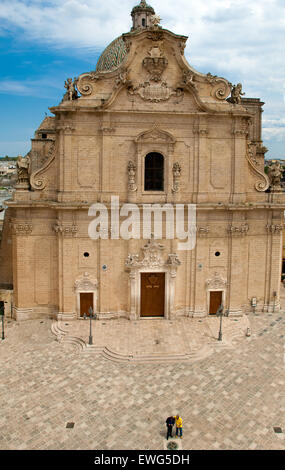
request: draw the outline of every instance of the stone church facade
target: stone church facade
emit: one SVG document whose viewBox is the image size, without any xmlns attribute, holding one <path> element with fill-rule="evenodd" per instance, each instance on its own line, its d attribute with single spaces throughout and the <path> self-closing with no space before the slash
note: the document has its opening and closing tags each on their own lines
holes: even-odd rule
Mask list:
<svg viewBox="0 0 285 470">
<path fill-rule="evenodd" d="M 114 40 L 101 55 L 96 70 L 66 81 L 66 92 L 61 103 L 51 108 L 54 117 L 47 117 L 36 131 L 29 154 L 18 160 L 18 181 L 13 199 L 9 202 L 5 217 L 1 247 L 0 285 L 13 285 L 14 297 L 13 316 L 19 320 L 50 316 L 62 319 L 78 319 L 91 307 L 102 318 L 126 317 L 131 320 L 152 317 L 159 317 L 173 320 L 181 315 L 201 317 L 214 314 L 221 302 L 230 315 L 243 315 L 256 303 L 257 310 L 267 312 L 279 309 L 284 194 L 270 187 L 270 181 L 264 171 L 264 153 L 261 131 L 262 103 L 259 99 L 244 98 L 240 84 L 235 87 L 224 78 L 198 72 L 187 63 L 184 53 L 187 38 L 162 28 L 152 7 L 142 1 L 132 11 L 133 26 L 131 31 Z M 147 204 L 196 205 L 196 246 L 191 250 L 177 250 L 179 240 L 165 238 L 113 239 L 109 230 L 104 238 L 96 240 L 89 237 L 88 229 L 91 220 L 88 211 L 92 204 L 99 203 L 111 210 L 112 196 L 119 197 L 120 204 L 133 204 L 140 208 Z"/>
</svg>

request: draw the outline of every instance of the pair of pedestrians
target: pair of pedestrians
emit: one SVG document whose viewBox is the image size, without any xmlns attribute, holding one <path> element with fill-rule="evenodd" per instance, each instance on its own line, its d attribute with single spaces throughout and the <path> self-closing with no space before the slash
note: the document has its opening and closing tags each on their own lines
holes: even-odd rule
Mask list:
<svg viewBox="0 0 285 470">
<path fill-rule="evenodd" d="M 182 430 L 183 424 L 182 418 L 177 414 L 176 416 L 172 416 L 168 417 L 166 421 L 167 431 L 167 441 L 169 437 L 173 437 L 172 434 L 172 430 L 175 423 L 176 425 L 176 437 L 177 439 L 179 433 L 180 435 L 181 440 L 183 438 L 182 434 L 183 434 Z"/>
</svg>

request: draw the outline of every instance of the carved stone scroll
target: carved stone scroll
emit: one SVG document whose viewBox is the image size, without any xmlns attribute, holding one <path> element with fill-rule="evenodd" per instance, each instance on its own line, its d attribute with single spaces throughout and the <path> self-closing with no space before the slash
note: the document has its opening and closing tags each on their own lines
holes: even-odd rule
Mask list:
<svg viewBox="0 0 285 470">
<path fill-rule="evenodd" d="M 268 176 L 264 173 L 264 171 L 258 169 L 257 167 L 257 163 L 255 157 L 254 150 L 256 145 L 249 141 L 247 145 L 247 149 L 246 156 L 248 162 L 253 171 L 262 179 L 255 184 L 255 189 L 260 192 L 264 192 L 265 191 L 269 188 L 269 184 L 270 184 Z"/>
<path fill-rule="evenodd" d="M 32 189 L 35 190 L 42 190 L 46 187 L 47 183 L 47 179 L 42 175 L 48 170 L 55 158 L 55 143 L 53 142 L 50 149 L 48 153 L 47 160 L 44 166 L 33 173 L 32 174 L 30 178 L 30 184 Z"/>
</svg>

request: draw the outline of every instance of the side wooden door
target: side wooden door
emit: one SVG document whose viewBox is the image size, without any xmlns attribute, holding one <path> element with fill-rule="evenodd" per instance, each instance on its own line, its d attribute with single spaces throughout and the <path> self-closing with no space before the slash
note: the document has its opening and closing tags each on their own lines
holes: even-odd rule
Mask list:
<svg viewBox="0 0 285 470">
<path fill-rule="evenodd" d="M 219 307 L 222 303 L 222 291 L 213 291 L 211 292 L 210 293 L 210 309 L 209 314 L 211 315 L 215 315 Z"/>
<path fill-rule="evenodd" d="M 80 316 L 83 317 L 84 313 L 88 316 L 89 316 L 89 310 L 90 306 L 93 310 L 93 293 L 80 293 Z"/>
</svg>

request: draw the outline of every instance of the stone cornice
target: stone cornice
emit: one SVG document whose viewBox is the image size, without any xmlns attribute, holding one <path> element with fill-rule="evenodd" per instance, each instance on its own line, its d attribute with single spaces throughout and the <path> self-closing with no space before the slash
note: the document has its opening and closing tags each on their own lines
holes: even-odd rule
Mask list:
<svg viewBox="0 0 285 470">
<path fill-rule="evenodd" d="M 30 209 L 47 208 L 57 210 L 77 210 L 81 209 L 88 210 L 92 204 L 96 203 L 96 201 L 86 202 L 78 202 L 72 201 L 64 203 L 55 201 L 38 201 L 34 200 L 28 201 L 16 201 L 8 200 L 4 203 L 9 207 L 14 208 L 32 208 Z M 285 193 L 284 196 L 284 203 L 274 203 L 262 202 L 238 204 L 216 203 L 218 204 L 202 203 L 196 204 L 197 210 L 211 210 L 232 211 L 269 210 L 281 210 L 285 209 Z M 181 204 L 188 205 L 190 201 L 183 201 L 183 200 L 178 202 Z M 143 208 L 144 202 L 137 203 L 138 208 Z M 111 206 L 111 203 L 104 203 L 107 208 Z M 128 202 L 123 200 L 119 203 L 122 205 Z M 153 201 L 153 203 L 157 203 L 157 201 Z"/>
</svg>

